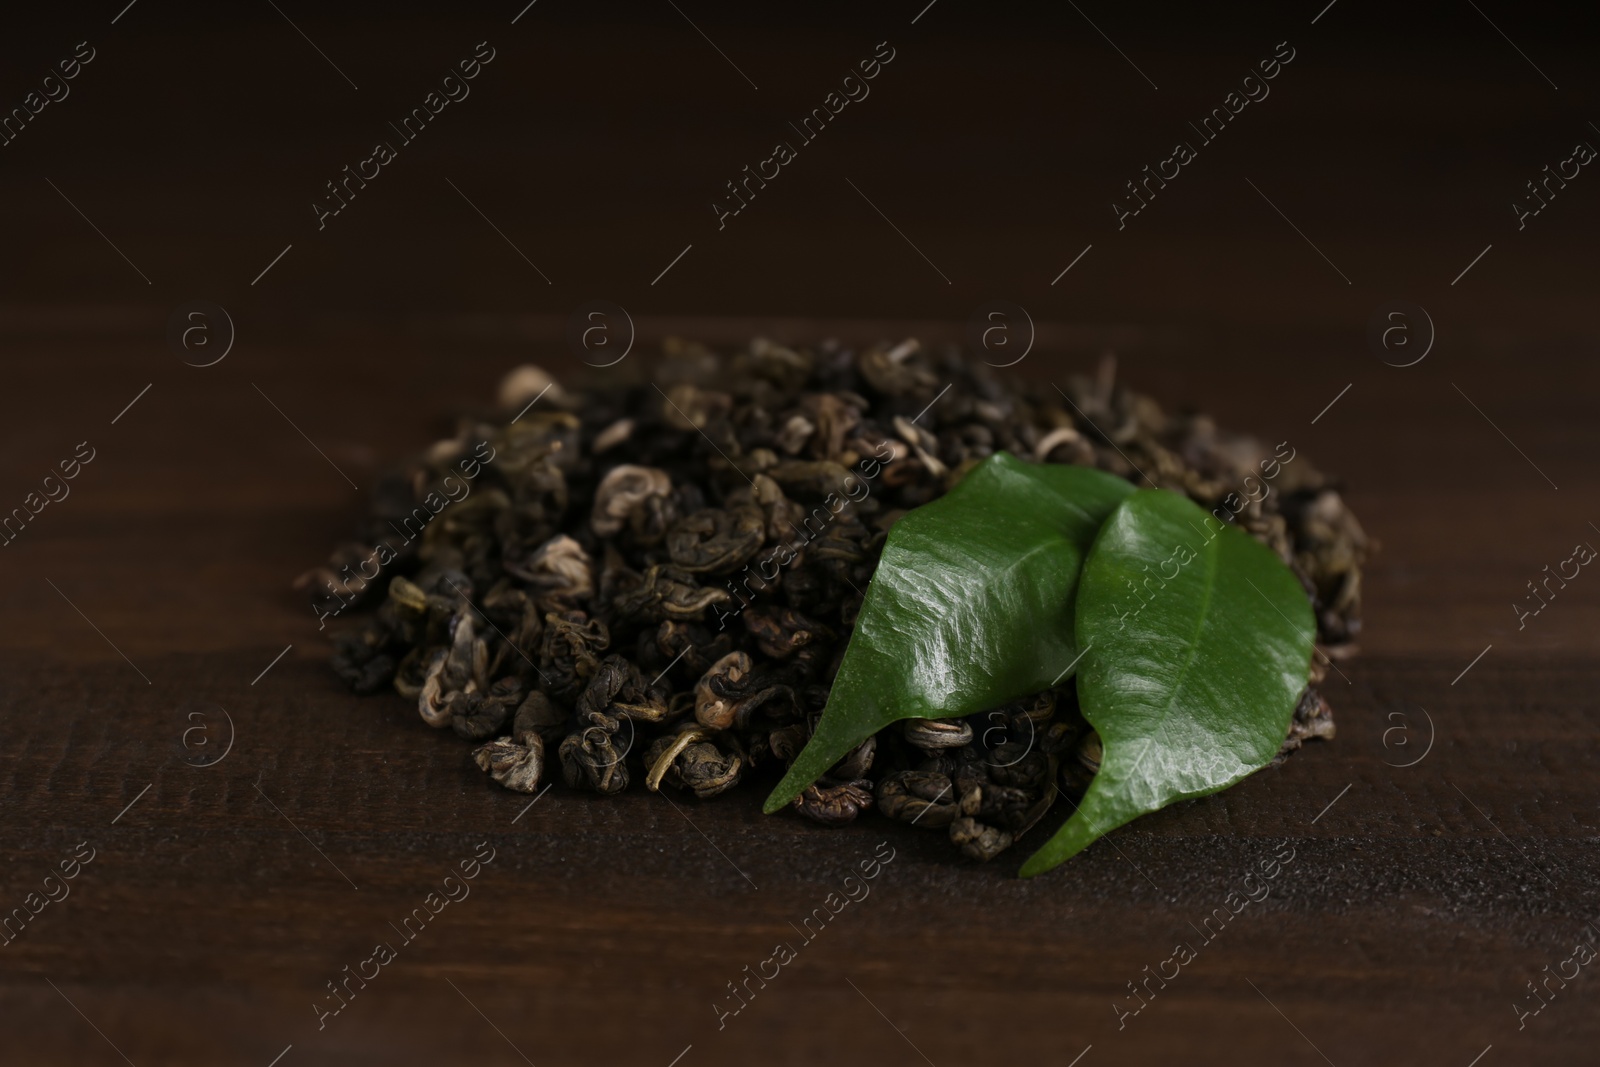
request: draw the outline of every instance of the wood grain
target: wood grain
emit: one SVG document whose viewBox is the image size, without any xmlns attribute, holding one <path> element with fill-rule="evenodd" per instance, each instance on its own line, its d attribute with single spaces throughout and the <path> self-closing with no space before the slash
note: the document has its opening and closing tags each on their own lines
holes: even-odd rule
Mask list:
<svg viewBox="0 0 1600 1067">
<path fill-rule="evenodd" d="M 689 13 L 762 87 L 751 91 L 669 6 L 622 6 L 613 17 L 540 3 L 523 17 L 289 12 L 359 85 L 353 92 L 279 16 L 136 6 L 111 27 L 59 12 L 0 43 L 5 69 L 34 70 L 91 32 L 101 57 L 4 153 L 0 301 L 0 510 L 14 506 L 84 439 L 97 457 L 0 555 L 0 915 L 24 902 L 82 841 L 95 857 L 0 950 L 5 1060 L 24 1064 L 601 1063 L 989 1063 L 1581 1064 L 1600 1040 L 1597 981 L 1587 968 L 1521 1029 L 1513 1007 L 1600 917 L 1599 587 L 1583 577 L 1521 630 L 1509 605 L 1540 570 L 1598 534 L 1592 238 L 1600 201 L 1578 180 L 1520 233 L 1505 205 L 1584 128 L 1595 93 L 1583 22 L 1555 5 L 1493 15 L 1562 87 L 1557 94 L 1472 9 L 1283 11 L 1280 5 L 1089 13 L 1162 87 L 1155 92 L 1071 9 L 996 13 L 942 2 L 921 18 L 841 7 L 795 14 L 787 26 L 707 3 Z M 1022 373 L 1040 384 L 1089 371 L 1108 348 L 1133 387 L 1297 449 L 1339 478 L 1380 549 L 1367 572 L 1364 650 L 1329 687 L 1340 733 L 1220 795 L 1143 818 L 1040 880 L 1014 878 L 1027 844 L 986 868 L 957 864 L 942 839 L 876 818 L 837 832 L 758 813 L 759 789 L 705 803 L 549 791 L 534 806 L 485 782 L 458 739 L 426 729 L 397 698 L 354 698 L 332 679 L 314 617 L 287 585 L 352 527 L 377 472 L 483 404 L 506 368 L 531 358 L 566 376 L 577 368 L 561 339 L 571 309 L 598 295 L 627 305 L 638 323 L 637 374 L 665 336 L 961 340 L 970 309 L 998 296 L 1028 305 L 1040 329 Z M 502 52 L 476 89 L 323 233 L 305 206 L 370 131 L 485 36 Z M 901 51 L 865 100 L 723 233 L 705 202 L 843 69 L 887 35 Z M 1285 35 L 1302 50 L 1266 100 L 1120 233 L 1107 206 L 1126 179 Z M 483 841 L 494 861 L 322 1029 L 314 1005 Z M 1283 841 L 1295 859 L 1134 1017 L 1114 1010 Z M 171 309 L 196 296 L 226 305 L 240 327 L 237 348 L 214 368 L 185 367 L 163 337 Z M 1439 325 L 1438 348 L 1415 368 L 1385 367 L 1365 345 L 1368 315 L 1397 297 L 1422 302 Z M 896 858 L 812 943 L 795 929 L 883 841 Z M 786 940 L 798 957 L 722 1025 L 714 1005 Z M 226 710 L 234 746 L 214 767 L 191 766 L 181 738 L 200 721 L 221 740 Z M 548 286 L 444 182 L 449 177 L 556 283 Z M 948 286 L 843 181 L 848 176 L 952 279 Z M 688 243 L 695 247 L 654 287 L 649 280 Z"/>
</svg>

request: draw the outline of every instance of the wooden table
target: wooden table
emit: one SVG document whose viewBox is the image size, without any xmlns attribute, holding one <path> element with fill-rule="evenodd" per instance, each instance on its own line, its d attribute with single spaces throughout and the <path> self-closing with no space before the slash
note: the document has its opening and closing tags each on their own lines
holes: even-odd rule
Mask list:
<svg viewBox="0 0 1600 1067">
<path fill-rule="evenodd" d="M 0 507 L 16 506 L 85 440 L 94 460 L 2 550 L 0 908 L 24 908 L 64 860 L 93 856 L 0 950 L 4 1061 L 29 1064 L 620 1063 L 683 1067 L 748 1062 L 1467 1064 L 1590 1064 L 1600 1033 L 1596 976 L 1586 967 L 1520 1028 L 1515 1008 L 1600 920 L 1597 706 L 1600 594 L 1584 576 L 1521 630 L 1509 605 L 1578 541 L 1598 540 L 1592 242 L 1600 195 L 1577 179 L 1521 232 L 1504 204 L 1582 131 L 1594 77 L 1565 15 L 1491 15 L 1562 86 L 1558 95 L 1468 8 L 1393 25 L 1353 4 L 1325 13 L 1176 14 L 1153 30 L 1109 9 L 1087 12 L 1162 88 L 1155 92 L 1074 12 L 997 17 L 941 3 L 919 19 L 843 12 L 780 31 L 714 8 L 689 14 L 761 87 L 754 91 L 671 9 L 634 9 L 616 26 L 542 4 L 521 16 L 398 19 L 383 28 L 288 14 L 361 88 L 353 91 L 272 11 L 198 26 L 154 5 L 5 43 L 6 69 L 46 69 L 64 42 L 92 35 L 100 55 L 0 158 L 9 247 L 2 259 Z M 596 296 L 633 312 L 644 362 L 664 335 L 959 339 L 971 310 L 997 296 L 1030 307 L 1039 342 L 1019 371 L 1040 382 L 1087 370 L 1110 347 L 1133 386 L 1296 448 L 1341 478 L 1379 551 L 1367 573 L 1364 652 L 1328 685 L 1340 732 L 1221 795 L 1141 819 L 1044 878 L 1015 878 L 1025 847 L 984 868 L 954 863 L 943 840 L 876 817 L 837 832 L 760 813 L 753 791 L 701 804 L 551 791 L 535 804 L 486 784 L 459 739 L 427 729 L 398 698 L 354 698 L 333 679 L 313 616 L 287 585 L 353 525 L 376 471 L 444 431 L 519 360 L 569 372 L 566 316 Z M 321 233 L 306 205 L 377 128 L 485 37 L 500 51 L 464 100 Z M 720 233 L 705 201 L 883 37 L 900 53 L 834 131 Z M 1302 49 L 1262 101 L 1121 232 L 1108 206 L 1120 186 L 1285 36 Z M 1385 366 L 1365 341 L 1372 311 L 1400 297 L 1426 306 L 1440 341 L 1415 367 Z M 239 341 L 214 367 L 187 366 L 165 338 L 169 313 L 193 297 L 227 306 Z M 895 853 L 870 892 L 803 945 L 796 927 L 882 841 Z M 1270 890 L 1203 946 L 1198 929 L 1264 855 L 1283 846 L 1294 854 Z M 412 941 L 395 928 L 479 850 L 493 859 Z M 798 957 L 734 1016 L 728 991 L 786 940 Z M 335 1016 L 317 1010 L 381 941 L 399 951 Z M 1131 993 L 1182 941 L 1199 951 L 1135 1016 Z M 1385 26 L 1422 37 L 1415 52 L 1381 40 Z"/>
</svg>

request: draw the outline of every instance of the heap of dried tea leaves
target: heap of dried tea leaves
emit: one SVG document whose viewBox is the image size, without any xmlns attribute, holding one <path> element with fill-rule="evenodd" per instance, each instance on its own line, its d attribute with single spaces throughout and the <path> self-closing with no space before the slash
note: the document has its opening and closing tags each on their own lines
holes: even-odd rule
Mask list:
<svg viewBox="0 0 1600 1067">
<path fill-rule="evenodd" d="M 671 341 L 649 379 L 570 393 L 530 366 L 505 380 L 496 416 L 462 421 L 456 434 L 381 482 L 360 536 L 299 580 L 320 617 L 376 604 L 360 629 L 337 631 L 334 669 L 360 693 L 392 689 L 417 704 L 423 721 L 477 743 L 475 763 L 504 787 L 531 793 L 555 773 L 569 786 L 611 795 L 637 779 L 710 798 L 754 777 L 766 787 L 794 763 L 817 727 L 890 529 L 904 513 L 939 498 L 985 461 L 1077 465 L 1188 496 L 1198 516 L 1245 531 L 1285 563 L 1308 599 L 1326 658 L 1354 653 L 1366 537 L 1334 487 L 1286 442 L 1273 447 L 1219 431 L 1205 415 L 1173 416 L 1116 383 L 1109 359 L 1094 380 L 1073 379 L 1063 389 L 1025 390 L 954 354 L 929 353 L 913 341 L 856 352 L 833 344 L 799 350 L 760 340 L 725 361 L 699 345 Z M 828 826 L 848 823 L 868 807 L 947 835 L 971 859 L 993 859 L 1045 815 L 1057 798 L 1082 799 L 1101 763 L 1101 740 L 1079 711 L 1077 682 L 1060 677 L 1037 691 L 956 720 L 892 715 L 795 796 L 796 810 Z M 1332 738 L 1334 722 L 1318 687 L 1331 662 L 1320 655 L 1294 708 L 1279 759 L 1310 737 Z"/>
</svg>

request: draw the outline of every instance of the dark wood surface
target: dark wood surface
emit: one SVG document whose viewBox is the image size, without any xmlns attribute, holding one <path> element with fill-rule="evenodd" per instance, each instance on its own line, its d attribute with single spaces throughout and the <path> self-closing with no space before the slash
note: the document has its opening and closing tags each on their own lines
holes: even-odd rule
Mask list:
<svg viewBox="0 0 1600 1067">
<path fill-rule="evenodd" d="M 1286 15 L 1277 7 L 1142 20 L 1098 4 L 1085 11 L 1162 86 L 1156 92 L 1074 11 L 988 15 L 945 0 L 926 13 L 799 12 L 782 28 L 709 6 L 689 13 L 762 87 L 754 91 L 670 8 L 629 8 L 615 21 L 547 6 L 442 19 L 288 13 L 362 88 L 349 88 L 276 13 L 201 24 L 151 4 L 32 26 L 3 43 L 10 95 L 88 35 L 101 55 L 0 159 L 4 209 L 0 507 L 11 508 L 86 439 L 96 458 L 0 555 L 1 909 L 16 908 L 84 841 L 95 857 L 0 953 L 0 1061 L 32 1064 L 591 1063 L 993 1063 L 1576 1064 L 1593 1062 L 1600 1021 L 1592 966 L 1519 1029 L 1515 1008 L 1600 917 L 1597 709 L 1600 589 L 1586 573 L 1520 631 L 1510 604 L 1578 541 L 1598 541 L 1593 237 L 1600 195 L 1578 179 L 1520 233 L 1507 203 L 1586 128 L 1593 30 L 1556 6 L 1488 13 L 1561 88 L 1556 91 L 1468 5 L 1392 17 L 1351 3 Z M 642 366 L 664 335 L 959 339 L 971 309 L 996 296 L 1025 304 L 1040 323 L 1038 348 L 1018 370 L 1039 382 L 1086 371 L 1109 348 L 1132 386 L 1278 441 L 1338 475 L 1379 550 L 1367 572 L 1364 651 L 1328 684 L 1339 733 L 1221 795 L 1141 819 L 1044 878 L 1014 877 L 1029 843 L 984 868 L 954 862 L 943 840 L 875 817 L 840 832 L 758 813 L 759 790 L 704 803 L 549 792 L 531 809 L 469 766 L 467 744 L 425 728 L 397 697 L 354 698 L 333 679 L 313 616 L 287 584 L 352 527 L 372 477 L 489 397 L 501 373 L 527 359 L 567 374 L 566 315 L 595 296 L 635 312 Z M 486 36 L 502 51 L 467 99 L 321 234 L 305 204 L 371 132 Z M 886 36 L 902 50 L 855 113 L 722 234 L 705 202 L 780 127 Z M 1302 48 L 1269 97 L 1120 234 L 1107 204 L 1123 182 L 1285 36 Z M 483 841 L 494 861 L 324 1029 L 312 1007 Z M 895 860 L 738 1015 L 719 1022 L 714 1006 L 885 840 Z M 1115 1005 L 1284 841 L 1295 859 L 1122 1029 Z M 227 305 L 240 327 L 236 349 L 214 368 L 185 367 L 163 338 L 168 313 L 195 296 Z M 1441 340 L 1417 367 L 1387 367 L 1366 347 L 1367 316 L 1397 297 L 1427 306 Z M 218 744 L 234 728 L 228 756 L 199 769 L 183 733 L 203 720 Z M 444 182 L 451 178 L 555 284 L 547 284 Z M 939 267 L 931 269 L 843 180 L 852 179 Z M 648 283 L 686 243 L 694 247 L 655 287 Z"/>
</svg>

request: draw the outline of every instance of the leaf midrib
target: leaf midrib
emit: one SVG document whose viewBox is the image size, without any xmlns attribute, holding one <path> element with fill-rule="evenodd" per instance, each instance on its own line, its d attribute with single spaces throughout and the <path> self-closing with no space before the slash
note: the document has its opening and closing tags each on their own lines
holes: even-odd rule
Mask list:
<svg viewBox="0 0 1600 1067">
<path fill-rule="evenodd" d="M 1157 723 L 1133 768 L 1128 773 L 1126 781 L 1134 781 L 1145 758 L 1156 746 L 1186 680 L 1187 673 L 1199 652 L 1201 636 L 1215 588 L 1216 563 L 1222 548 L 1214 539 L 1206 543 L 1213 551 L 1204 553 L 1207 562 L 1204 591 L 1186 658 L 1176 675 L 1176 681 L 1165 704 L 1161 709 Z"/>
</svg>

